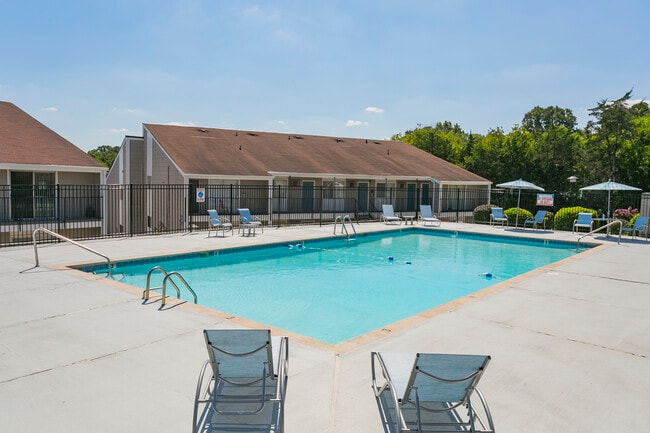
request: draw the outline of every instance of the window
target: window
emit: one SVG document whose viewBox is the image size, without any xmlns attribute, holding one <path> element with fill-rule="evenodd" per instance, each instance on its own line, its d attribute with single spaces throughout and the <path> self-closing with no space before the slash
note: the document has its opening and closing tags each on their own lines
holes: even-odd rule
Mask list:
<svg viewBox="0 0 650 433">
<path fill-rule="evenodd" d="M 325 182 L 323 189 L 323 199 L 330 199 L 339 198 L 343 197 L 343 191 L 344 185 L 340 183 L 336 182 Z"/>
<path fill-rule="evenodd" d="M 15 171 L 11 173 L 11 215 L 13 219 L 36 218 L 51 218 L 55 216 L 54 207 L 55 200 L 54 173 L 38 172 L 21 172 Z"/>
</svg>

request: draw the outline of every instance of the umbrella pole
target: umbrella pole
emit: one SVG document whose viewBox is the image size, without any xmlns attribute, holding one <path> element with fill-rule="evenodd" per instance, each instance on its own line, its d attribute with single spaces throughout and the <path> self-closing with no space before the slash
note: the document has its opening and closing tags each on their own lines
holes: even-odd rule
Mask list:
<svg viewBox="0 0 650 433">
<path fill-rule="evenodd" d="M 518 192 L 518 199 L 516 213 L 516 218 L 515 229 L 519 228 L 518 227 L 518 220 L 520 201 L 520 197 L 521 189 L 519 189 Z"/>
</svg>

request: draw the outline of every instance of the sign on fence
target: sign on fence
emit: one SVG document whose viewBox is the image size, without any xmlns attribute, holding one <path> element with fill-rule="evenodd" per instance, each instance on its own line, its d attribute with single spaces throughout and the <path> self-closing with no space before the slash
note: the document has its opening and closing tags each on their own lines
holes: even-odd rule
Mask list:
<svg viewBox="0 0 650 433">
<path fill-rule="evenodd" d="M 205 188 L 197 188 L 196 191 L 196 202 L 199 203 L 205 202 Z"/>
<path fill-rule="evenodd" d="M 553 206 L 554 204 L 554 194 L 537 194 L 537 206 Z"/>
</svg>

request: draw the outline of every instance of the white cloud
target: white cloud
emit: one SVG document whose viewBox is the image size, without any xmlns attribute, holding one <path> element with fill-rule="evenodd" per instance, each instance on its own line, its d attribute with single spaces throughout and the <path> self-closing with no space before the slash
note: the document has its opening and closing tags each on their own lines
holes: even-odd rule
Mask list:
<svg viewBox="0 0 650 433">
<path fill-rule="evenodd" d="M 47 107 L 43 109 L 45 111 L 58 112 L 58 108 L 56 107 Z"/>
<path fill-rule="evenodd" d="M 278 119 L 277 124 L 281 125 L 285 125 L 287 123 L 283 120 L 279 120 Z"/>
<path fill-rule="evenodd" d="M 371 106 L 370 106 L 366 108 L 365 111 L 379 114 L 383 113 L 384 110 L 380 108 Z"/>
<path fill-rule="evenodd" d="M 242 11 L 245 17 L 254 19 L 260 21 L 275 21 L 280 18 L 280 14 L 277 10 L 268 12 L 263 10 L 259 5 L 253 5 L 253 6 Z"/>
<path fill-rule="evenodd" d="M 144 113 L 143 110 L 134 108 L 121 108 L 115 107 L 111 110 L 114 112 L 130 114 L 141 115 Z"/>
<path fill-rule="evenodd" d="M 196 126 L 193 122 L 189 122 L 171 121 L 173 122 L 168 122 L 167 125 L 176 126 Z"/>
<path fill-rule="evenodd" d="M 357 120 L 348 120 L 345 126 L 349 127 L 366 126 L 368 125 L 368 123 Z"/>
<path fill-rule="evenodd" d="M 128 130 L 125 128 L 110 128 L 109 130 L 108 128 L 108 133 L 115 134 L 124 135 L 128 134 Z"/>
</svg>

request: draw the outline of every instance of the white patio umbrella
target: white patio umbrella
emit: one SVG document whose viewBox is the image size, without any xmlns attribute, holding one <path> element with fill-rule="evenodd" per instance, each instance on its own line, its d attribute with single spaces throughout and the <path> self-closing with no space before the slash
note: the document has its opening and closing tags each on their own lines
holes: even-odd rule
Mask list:
<svg viewBox="0 0 650 433">
<path fill-rule="evenodd" d="M 518 218 L 520 201 L 521 189 L 529 190 L 533 190 L 544 191 L 544 189 L 534 184 L 521 179 L 519 179 L 514 181 L 498 184 L 497 183 L 497 187 L 511 189 L 518 189 L 518 195 L 517 208 L 515 228 L 518 226 Z"/>
<path fill-rule="evenodd" d="M 608 191 L 608 201 L 607 218 L 611 217 L 610 216 L 611 191 L 639 191 L 642 189 L 624 184 L 623 184 L 608 180 L 609 181 L 597 184 L 581 188 L 580 189 L 581 191 L 598 190 L 604 191 L 604 190 Z"/>
</svg>

